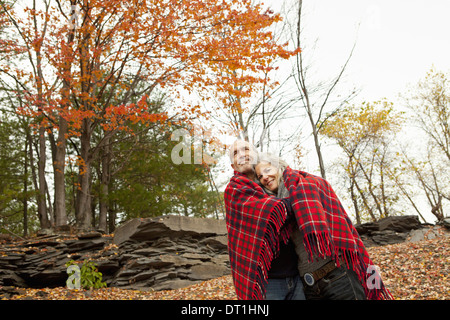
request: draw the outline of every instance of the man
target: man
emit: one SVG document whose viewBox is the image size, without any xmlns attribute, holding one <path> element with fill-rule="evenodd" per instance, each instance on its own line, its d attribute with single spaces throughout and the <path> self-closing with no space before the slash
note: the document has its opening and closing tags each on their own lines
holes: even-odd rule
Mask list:
<svg viewBox="0 0 450 320">
<path fill-rule="evenodd" d="M 248 186 L 235 193 L 232 187 L 226 189 L 227 221 L 227 226 L 229 230 L 229 248 L 233 277 L 239 299 L 265 298 L 271 300 L 305 300 L 302 282 L 298 273 L 297 263 L 298 259 L 292 241 L 288 240 L 285 220 L 287 215 L 286 203 L 279 199 L 272 198 L 268 201 L 261 187 L 255 182 L 256 178 L 253 166 L 257 160 L 257 152 L 253 145 L 243 140 L 238 140 L 231 146 L 230 155 L 231 165 L 235 172 L 233 179 L 239 180 Z M 243 192 L 250 196 L 251 200 L 244 204 L 239 202 L 239 194 Z M 267 229 L 272 231 L 271 238 L 256 244 L 260 240 L 264 238 L 264 234 L 258 235 Z M 256 245 L 243 249 L 248 245 L 242 242 L 252 242 L 252 238 Z M 275 228 L 271 222 L 271 218 L 280 221 Z M 259 208 L 253 215 L 250 211 L 254 208 Z M 284 238 L 279 239 L 279 234 L 285 234 Z M 264 243 L 272 243 L 265 247 Z M 265 217 L 260 217 L 263 211 Z"/>
</svg>

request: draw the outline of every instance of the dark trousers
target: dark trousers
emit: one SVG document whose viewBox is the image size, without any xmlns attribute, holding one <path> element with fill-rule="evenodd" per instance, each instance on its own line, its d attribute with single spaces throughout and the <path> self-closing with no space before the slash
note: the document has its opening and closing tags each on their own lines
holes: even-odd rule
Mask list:
<svg viewBox="0 0 450 320">
<path fill-rule="evenodd" d="M 312 286 L 304 285 L 304 291 L 307 300 L 366 300 L 364 289 L 358 279 L 358 277 L 355 272 L 344 267 L 334 269 L 323 278 L 318 281 Z"/>
<path fill-rule="evenodd" d="M 302 281 L 299 275 L 298 276 L 279 279 L 270 279 L 269 277 L 266 287 L 266 300 L 305 300 L 305 298 Z"/>
</svg>

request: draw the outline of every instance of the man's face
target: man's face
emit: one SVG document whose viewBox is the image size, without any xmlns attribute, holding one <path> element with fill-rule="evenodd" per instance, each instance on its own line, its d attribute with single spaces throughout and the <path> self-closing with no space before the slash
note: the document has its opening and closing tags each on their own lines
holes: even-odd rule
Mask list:
<svg viewBox="0 0 450 320">
<path fill-rule="evenodd" d="M 232 148 L 232 152 L 231 156 L 232 160 L 232 165 L 233 169 L 244 174 L 253 173 L 252 165 L 256 160 L 257 156 L 253 147 L 249 143 L 245 141 L 240 140 L 235 142 Z"/>
</svg>

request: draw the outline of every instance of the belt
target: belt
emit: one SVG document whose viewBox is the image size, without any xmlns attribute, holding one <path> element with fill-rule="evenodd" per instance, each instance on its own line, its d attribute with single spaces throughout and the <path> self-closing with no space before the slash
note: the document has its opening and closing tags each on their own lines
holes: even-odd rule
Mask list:
<svg viewBox="0 0 450 320">
<path fill-rule="evenodd" d="M 309 272 L 304 274 L 303 279 L 305 283 L 309 286 L 312 286 L 318 281 L 324 277 L 330 272 L 337 268 L 337 264 L 333 261 L 331 261 L 326 264 L 320 268 L 313 272 Z"/>
</svg>

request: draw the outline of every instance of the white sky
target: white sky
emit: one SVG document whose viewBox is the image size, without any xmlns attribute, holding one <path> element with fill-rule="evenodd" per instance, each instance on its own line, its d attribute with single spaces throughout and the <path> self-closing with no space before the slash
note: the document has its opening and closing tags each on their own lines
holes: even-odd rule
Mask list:
<svg viewBox="0 0 450 320">
<path fill-rule="evenodd" d="M 408 84 L 417 83 L 433 65 L 438 69 L 444 71 L 450 70 L 450 18 L 450 1 L 446 0 L 324 0 L 304 0 L 305 44 L 318 38 L 317 48 L 314 52 L 314 60 L 320 66 L 319 71 L 325 75 L 335 68 L 341 67 L 356 39 L 356 48 L 346 74 L 346 81 L 355 84 L 363 90 L 359 96 L 370 101 L 385 97 L 394 100 L 399 92 L 404 92 Z"/>
</svg>

